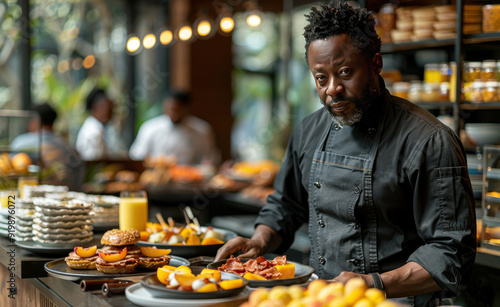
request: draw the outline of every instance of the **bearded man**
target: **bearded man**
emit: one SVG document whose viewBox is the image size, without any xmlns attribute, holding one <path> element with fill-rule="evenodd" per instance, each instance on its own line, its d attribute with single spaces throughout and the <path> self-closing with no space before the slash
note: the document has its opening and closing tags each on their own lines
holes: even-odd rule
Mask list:
<svg viewBox="0 0 500 307">
<path fill-rule="evenodd" d="M 307 117 L 296 127 L 290 140 L 282 167 L 275 181 L 275 193 L 269 196 L 255 223 L 255 232 L 251 239 L 236 237 L 219 249 L 216 260 L 241 251 L 240 257 L 254 257 L 268 253 L 285 253 L 293 242 L 295 230 L 307 221 L 311 245 L 310 262 L 319 278 L 345 282 L 352 277 L 362 277 L 369 285 L 384 290 L 387 297 L 412 306 L 436 306 L 444 298 L 456 296 L 467 284 L 470 279 L 475 258 L 476 242 L 475 206 L 467 169 L 464 149 L 458 136 L 428 112 L 408 101 L 392 96 L 386 88 L 380 74 L 383 64 L 380 52 L 381 42 L 374 29 L 374 17 L 364 9 L 355 8 L 344 3 L 337 6 L 330 4 L 315 8 L 306 16 L 309 23 L 305 28 L 306 60 L 316 83 L 319 96 L 324 107 Z"/>
</svg>

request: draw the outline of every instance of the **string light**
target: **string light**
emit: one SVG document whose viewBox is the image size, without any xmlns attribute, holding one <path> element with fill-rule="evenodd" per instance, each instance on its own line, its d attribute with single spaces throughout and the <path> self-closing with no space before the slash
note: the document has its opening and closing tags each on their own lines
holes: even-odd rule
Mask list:
<svg viewBox="0 0 500 307">
<path fill-rule="evenodd" d="M 198 23 L 197 30 L 198 35 L 203 37 L 207 36 L 211 33 L 212 29 L 212 27 L 211 23 L 207 20 L 202 20 L 202 21 Z"/>
<path fill-rule="evenodd" d="M 156 44 L 156 36 L 153 34 L 147 34 L 143 39 L 143 45 L 145 49 L 149 49 L 153 48 Z"/>
<path fill-rule="evenodd" d="M 171 30 L 162 30 L 159 36 L 159 40 L 161 44 L 166 46 L 172 43 L 173 41 L 173 34 Z"/>
<path fill-rule="evenodd" d="M 262 19 L 258 13 L 256 12 L 252 12 L 254 13 L 249 14 L 246 20 L 247 24 L 251 27 L 257 27 L 261 24 L 262 20 Z"/>
<path fill-rule="evenodd" d="M 131 53 L 135 53 L 140 48 L 141 44 L 141 43 L 140 39 L 136 36 L 133 36 L 129 38 L 126 45 L 127 51 Z"/>
<path fill-rule="evenodd" d="M 221 18 L 219 25 L 222 32 L 223 31 L 225 33 L 229 33 L 234 29 L 235 23 L 232 17 L 228 16 Z"/>
<path fill-rule="evenodd" d="M 84 58 L 83 62 L 83 66 L 85 69 L 89 69 L 95 65 L 95 61 L 96 61 L 94 56 L 92 55 L 88 55 L 88 56 Z"/>
<path fill-rule="evenodd" d="M 178 33 L 178 36 L 181 41 L 187 41 L 191 39 L 193 34 L 192 29 L 190 26 L 186 25 L 186 26 L 181 27 Z"/>
</svg>

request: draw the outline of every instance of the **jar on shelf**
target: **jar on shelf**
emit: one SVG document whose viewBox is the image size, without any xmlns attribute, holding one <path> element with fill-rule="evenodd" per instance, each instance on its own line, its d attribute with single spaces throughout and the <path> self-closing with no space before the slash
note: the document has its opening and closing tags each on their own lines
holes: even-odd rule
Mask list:
<svg viewBox="0 0 500 307">
<path fill-rule="evenodd" d="M 439 96 L 438 101 L 442 101 L 445 102 L 445 101 L 449 101 L 449 92 L 450 86 L 449 82 L 441 82 L 439 85 Z"/>
<path fill-rule="evenodd" d="M 441 81 L 441 74 L 440 70 L 439 65 L 438 63 L 429 63 L 424 65 L 424 82 L 429 83 L 440 83 Z"/>
<path fill-rule="evenodd" d="M 484 86 L 484 82 L 480 80 L 477 80 L 471 83 L 473 84 L 471 85 L 469 95 L 470 93 L 470 102 L 475 103 L 479 103 L 483 102 L 483 95 L 482 97 Z"/>
<path fill-rule="evenodd" d="M 450 67 L 448 63 L 439 63 L 440 81 L 441 82 L 448 82 L 450 79 L 451 72 L 450 71 Z"/>
<path fill-rule="evenodd" d="M 408 100 L 415 103 L 418 102 L 422 101 L 422 81 L 418 80 L 414 80 L 410 82 L 410 86 L 408 92 Z"/>
<path fill-rule="evenodd" d="M 482 26 L 483 32 L 487 33 L 492 32 L 496 32 L 500 31 L 500 4 L 487 4 L 489 5 L 484 5 L 482 9 L 483 17 Z"/>
<path fill-rule="evenodd" d="M 482 101 L 486 103 L 496 102 L 500 102 L 499 95 L 499 87 L 498 82 L 494 80 L 495 81 L 488 81 L 484 83 L 484 86 L 482 90 Z"/>
<path fill-rule="evenodd" d="M 472 83 L 476 80 L 480 80 L 481 76 L 481 69 L 482 63 L 478 61 L 472 61 L 470 62 L 464 62 L 463 71 L 463 81 L 464 81 L 462 90 L 464 95 L 464 99 L 467 101 L 471 101 Z"/>
<path fill-rule="evenodd" d="M 393 95 L 404 99 L 408 99 L 408 95 L 410 86 L 410 83 L 408 82 L 395 82 L 392 87 Z"/>
<path fill-rule="evenodd" d="M 421 100 L 421 101 L 426 102 L 435 102 L 439 101 L 440 97 L 440 83 L 432 83 L 424 82 L 422 87 Z"/>
<path fill-rule="evenodd" d="M 451 62 L 449 63 L 450 71 L 449 92 L 449 101 L 454 102 L 456 101 L 456 64 L 455 62 Z"/>
<path fill-rule="evenodd" d="M 482 62 L 481 71 L 481 80 L 484 82 L 491 80 L 496 80 L 495 72 L 496 66 L 496 60 L 485 60 Z"/>
</svg>

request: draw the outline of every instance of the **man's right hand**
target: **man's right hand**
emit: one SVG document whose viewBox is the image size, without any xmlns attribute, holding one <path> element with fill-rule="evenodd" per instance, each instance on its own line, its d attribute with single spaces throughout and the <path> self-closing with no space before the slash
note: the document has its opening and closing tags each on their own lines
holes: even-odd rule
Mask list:
<svg viewBox="0 0 500 307">
<path fill-rule="evenodd" d="M 223 260 L 224 259 L 229 258 L 230 255 L 233 255 L 238 252 L 242 253 L 237 257 L 244 258 L 255 258 L 264 254 L 265 250 L 263 246 L 256 240 L 245 238 L 239 236 L 230 240 L 223 245 L 218 251 L 215 258 L 215 261 Z"/>
</svg>

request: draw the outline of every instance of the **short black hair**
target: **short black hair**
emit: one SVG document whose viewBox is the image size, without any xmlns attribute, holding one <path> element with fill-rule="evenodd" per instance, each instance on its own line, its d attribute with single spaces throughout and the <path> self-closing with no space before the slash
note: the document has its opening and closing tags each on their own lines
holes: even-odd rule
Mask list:
<svg viewBox="0 0 500 307">
<path fill-rule="evenodd" d="M 312 41 L 326 38 L 343 34 L 347 34 L 353 42 L 355 47 L 368 56 L 373 56 L 381 50 L 381 40 L 375 30 L 375 20 L 372 13 L 363 8 L 354 7 L 344 2 L 337 5 L 333 1 L 328 4 L 322 4 L 319 8 L 315 7 L 311 7 L 311 13 L 304 15 L 309 23 L 305 26 L 303 34 L 306 40 L 305 49 L 305 56 L 307 64 L 308 62 L 308 47 Z"/>
<path fill-rule="evenodd" d="M 33 111 L 37 112 L 39 115 L 41 124 L 43 125 L 47 125 L 52 126 L 54 123 L 57 117 L 57 113 L 54 108 L 53 108 L 47 103 L 42 103 L 44 104 L 37 105 L 33 107 Z"/>
<path fill-rule="evenodd" d="M 190 104 L 191 100 L 191 95 L 189 92 L 183 91 L 174 91 L 176 90 L 172 91 L 168 94 L 167 98 L 171 98 L 176 101 L 182 104 L 182 105 L 187 106 Z"/>
<path fill-rule="evenodd" d="M 95 87 L 90 93 L 89 93 L 86 99 L 86 110 L 89 111 L 91 110 L 96 101 L 97 101 L 103 97 L 106 97 L 106 93 L 104 89 Z"/>
</svg>

